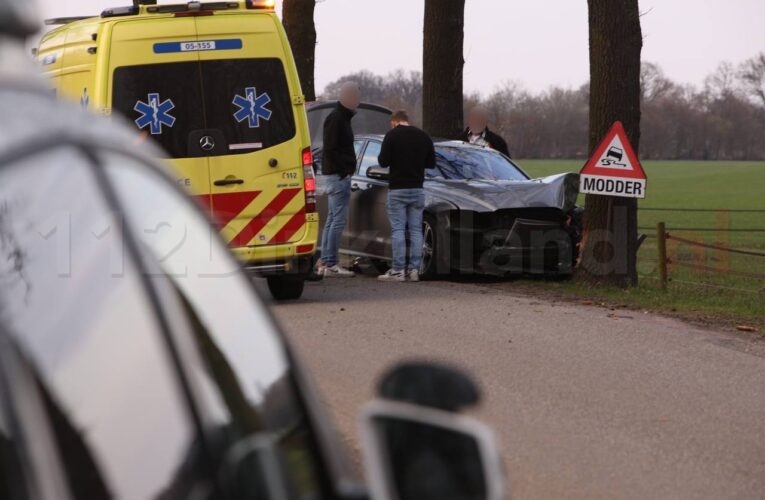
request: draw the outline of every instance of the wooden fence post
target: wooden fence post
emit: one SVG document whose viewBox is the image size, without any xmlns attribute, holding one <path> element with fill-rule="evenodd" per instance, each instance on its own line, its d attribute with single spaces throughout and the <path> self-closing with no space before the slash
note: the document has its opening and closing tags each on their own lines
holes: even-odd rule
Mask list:
<svg viewBox="0 0 765 500">
<path fill-rule="evenodd" d="M 667 264 L 666 241 L 666 228 L 664 222 L 657 222 L 657 238 L 658 258 L 660 285 L 662 290 L 667 290 Z"/>
</svg>

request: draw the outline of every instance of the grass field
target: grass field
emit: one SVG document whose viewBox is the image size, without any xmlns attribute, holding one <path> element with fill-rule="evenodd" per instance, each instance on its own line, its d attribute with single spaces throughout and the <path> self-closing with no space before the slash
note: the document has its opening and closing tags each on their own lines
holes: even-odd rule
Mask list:
<svg viewBox="0 0 765 500">
<path fill-rule="evenodd" d="M 641 247 L 638 255 L 639 287 L 624 291 L 589 287 L 572 282 L 542 285 L 555 292 L 657 311 L 674 313 L 692 320 L 728 325 L 751 324 L 759 328 L 762 333 L 765 329 L 765 279 L 739 276 L 732 273 L 741 272 L 765 276 L 765 257 L 746 256 L 693 247 L 670 240 L 668 244 L 668 257 L 679 264 L 670 268 L 670 282 L 667 292 L 660 291 L 656 268 L 657 248 L 655 234 L 656 222 L 664 221 L 670 234 L 691 240 L 765 253 L 765 213 L 734 212 L 743 209 L 765 210 L 765 162 L 679 162 L 645 162 L 643 166 L 648 176 L 647 197 L 639 202 L 639 224 L 641 231 L 651 236 Z M 583 164 L 579 161 L 519 160 L 519 164 L 533 177 L 562 172 L 578 172 Z M 717 210 L 711 212 L 655 211 L 649 208 L 688 208 Z M 715 271 L 701 270 L 700 266 L 715 267 Z M 759 229 L 755 232 L 740 231 L 746 229 Z M 695 231 L 683 228 L 702 228 Z"/>
</svg>

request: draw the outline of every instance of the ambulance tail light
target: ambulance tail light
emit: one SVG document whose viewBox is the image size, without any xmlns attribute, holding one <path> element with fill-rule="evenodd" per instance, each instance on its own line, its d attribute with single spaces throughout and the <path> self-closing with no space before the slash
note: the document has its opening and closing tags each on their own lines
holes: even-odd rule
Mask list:
<svg viewBox="0 0 765 500">
<path fill-rule="evenodd" d="M 314 213 L 317 211 L 316 200 L 316 181 L 313 168 L 313 155 L 310 147 L 304 149 L 302 153 L 302 158 L 304 177 L 304 183 L 305 199 L 306 213 Z"/>
<path fill-rule="evenodd" d="M 246 7 L 249 9 L 275 10 L 275 0 L 246 0 Z"/>
</svg>

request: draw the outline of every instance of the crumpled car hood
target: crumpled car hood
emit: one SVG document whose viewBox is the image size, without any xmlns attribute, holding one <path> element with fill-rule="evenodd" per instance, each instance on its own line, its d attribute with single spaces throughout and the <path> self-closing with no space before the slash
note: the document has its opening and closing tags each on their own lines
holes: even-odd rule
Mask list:
<svg viewBox="0 0 765 500">
<path fill-rule="evenodd" d="M 536 208 L 540 207 L 555 208 L 568 212 L 575 207 L 579 191 L 579 175 L 574 173 L 564 173 L 533 180 L 521 181 L 454 180 L 434 179 L 427 179 L 424 185 L 426 192 L 429 196 L 447 201 L 460 209 L 481 212 L 490 212 L 502 209 L 527 208 Z"/>
</svg>

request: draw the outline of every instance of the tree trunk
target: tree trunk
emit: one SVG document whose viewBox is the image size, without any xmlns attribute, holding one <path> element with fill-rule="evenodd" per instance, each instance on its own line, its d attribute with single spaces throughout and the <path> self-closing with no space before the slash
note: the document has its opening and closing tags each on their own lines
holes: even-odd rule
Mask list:
<svg viewBox="0 0 765 500">
<path fill-rule="evenodd" d="M 455 138 L 462 132 L 463 120 L 463 66 L 464 14 L 465 0 L 425 0 L 423 59 L 423 128 L 434 137 Z"/>
<path fill-rule="evenodd" d="M 307 101 L 312 101 L 316 100 L 314 78 L 316 35 L 314 20 L 315 0 L 284 0 L 282 10 L 282 20 L 295 60 L 303 93 Z"/>
<path fill-rule="evenodd" d="M 591 155 L 615 121 L 621 121 L 637 155 L 640 138 L 640 82 L 642 38 L 638 0 L 588 0 L 589 13 L 590 63 L 590 107 L 589 150 Z M 594 195 L 587 195 L 581 260 L 578 271 L 579 278 L 591 282 L 624 287 L 637 285 L 636 255 L 637 251 L 637 199 Z"/>
</svg>

